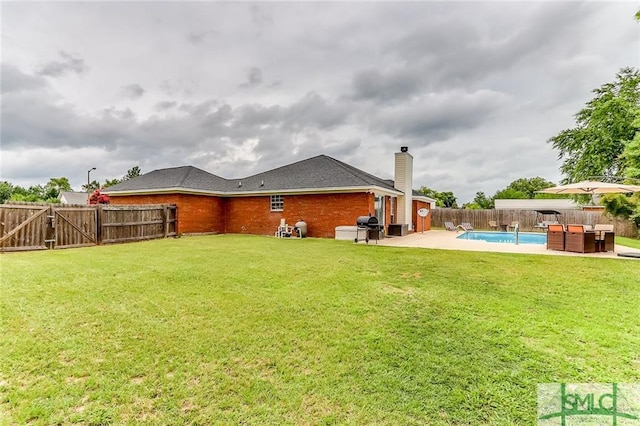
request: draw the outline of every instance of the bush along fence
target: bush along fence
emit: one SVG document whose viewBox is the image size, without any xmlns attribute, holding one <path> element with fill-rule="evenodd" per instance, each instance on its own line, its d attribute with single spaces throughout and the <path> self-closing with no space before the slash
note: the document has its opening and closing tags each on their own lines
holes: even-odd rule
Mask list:
<svg viewBox="0 0 640 426">
<path fill-rule="evenodd" d="M 542 219 L 535 210 L 500 210 L 450 209 L 440 208 L 431 210 L 432 227 L 444 227 L 444 222 L 452 222 L 456 225 L 466 222 L 471 223 L 475 230 L 490 230 L 489 221 L 494 221 L 500 225 L 508 225 L 515 221 L 519 223 L 519 231 L 542 231 L 536 226 L 540 220 L 554 220 L 553 215 L 545 215 Z M 575 210 L 559 210 L 558 221 L 563 224 L 584 224 L 588 225 L 603 224 L 613 224 L 617 236 L 637 237 L 638 231 L 630 220 L 617 219 L 601 211 Z"/>
<path fill-rule="evenodd" d="M 103 204 L 92 205 L 22 204 L 0 204 L 0 252 L 28 250 L 55 249 L 91 246 L 101 244 L 128 242 L 177 236 L 177 207 L 173 205 L 119 205 L 115 206 Z"/>
</svg>

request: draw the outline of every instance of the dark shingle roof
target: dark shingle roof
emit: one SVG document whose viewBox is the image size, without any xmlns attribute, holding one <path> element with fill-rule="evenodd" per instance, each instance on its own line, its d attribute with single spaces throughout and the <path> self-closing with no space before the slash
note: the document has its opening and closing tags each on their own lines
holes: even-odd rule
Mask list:
<svg viewBox="0 0 640 426">
<path fill-rule="evenodd" d="M 199 191 L 216 192 L 235 194 L 254 192 L 272 192 L 302 189 L 358 188 L 369 187 L 378 187 L 390 190 L 395 190 L 392 181 L 381 179 L 347 164 L 325 155 L 314 157 L 251 176 L 238 179 L 225 179 L 191 166 L 164 169 L 156 170 L 106 189 L 107 193 L 117 192 L 140 191 L 179 188 Z"/>
<path fill-rule="evenodd" d="M 178 188 L 217 192 L 223 192 L 228 185 L 227 180 L 192 166 L 179 167 L 155 170 L 135 178 L 128 180 L 106 189 L 104 192 L 153 190 Z"/>
<path fill-rule="evenodd" d="M 386 181 L 326 155 L 320 155 L 245 178 L 233 180 L 231 186 L 228 191 L 235 192 L 268 191 L 306 189 L 361 187 L 370 187 L 374 186 L 394 190 L 393 185 Z M 242 186 L 238 186 L 238 182 L 242 182 Z"/>
</svg>

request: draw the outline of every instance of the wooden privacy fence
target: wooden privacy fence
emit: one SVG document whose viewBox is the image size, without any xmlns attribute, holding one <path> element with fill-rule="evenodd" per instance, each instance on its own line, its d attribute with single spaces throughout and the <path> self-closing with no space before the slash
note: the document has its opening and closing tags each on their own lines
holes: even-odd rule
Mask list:
<svg viewBox="0 0 640 426">
<path fill-rule="evenodd" d="M 119 206 L 103 205 L 98 208 L 99 212 L 98 219 L 100 226 L 100 238 L 102 243 L 111 243 L 135 241 L 150 239 L 165 238 L 176 235 L 177 209 L 176 205 L 153 205 Z"/>
<path fill-rule="evenodd" d="M 495 221 L 499 224 L 509 224 L 514 221 L 518 222 L 520 231 L 541 231 L 534 226 L 539 222 L 540 218 L 536 211 L 528 210 L 501 210 L 447 209 L 432 209 L 431 213 L 432 227 L 444 227 L 444 222 L 452 222 L 456 225 L 466 222 L 471 223 L 475 230 L 489 230 L 489 221 Z M 637 231 L 631 221 L 614 218 L 600 211 L 566 210 L 557 210 L 561 213 L 558 218 L 561 224 L 586 224 L 590 225 L 601 224 L 613 224 L 617 236 L 632 237 L 637 236 Z M 545 215 L 542 220 L 554 220 L 553 215 Z"/>
<path fill-rule="evenodd" d="M 0 251 L 10 251 L 52 249 L 92 246 L 99 244 L 126 242 L 168 237 L 177 235 L 177 209 L 176 205 L 138 205 L 134 206 L 120 205 L 116 206 L 104 205 L 81 206 L 24 204 L 1 204 L 0 209 Z"/>
</svg>

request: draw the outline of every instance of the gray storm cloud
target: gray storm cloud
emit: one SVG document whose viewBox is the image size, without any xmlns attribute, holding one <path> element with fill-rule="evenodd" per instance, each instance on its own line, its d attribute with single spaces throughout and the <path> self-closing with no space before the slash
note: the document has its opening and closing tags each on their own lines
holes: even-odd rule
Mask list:
<svg viewBox="0 0 640 426">
<path fill-rule="evenodd" d="M 384 177 L 392 175 L 393 152 L 407 144 L 415 158 L 416 185 L 454 191 L 462 201 L 471 199 L 476 190 L 491 194 L 519 177 L 543 176 L 550 180 L 559 180 L 557 156 L 545 141 L 573 123 L 573 115 L 591 98 L 591 90 L 613 79 L 619 68 L 636 65 L 630 52 L 638 51 L 640 25 L 634 21 L 635 5 L 626 3 L 582 2 L 539 2 L 277 3 L 191 2 L 33 3 L 8 2 L 2 5 L 2 179 L 25 185 L 46 183 L 51 176 L 66 175 L 79 186 L 87 178 L 85 165 L 101 158 L 103 178 L 119 177 L 135 164 L 145 170 L 190 164 L 227 177 L 246 175 L 323 153 Z"/>
<path fill-rule="evenodd" d="M 88 66 L 85 64 L 83 59 L 74 56 L 64 51 L 59 51 L 59 55 L 62 60 L 48 62 L 38 68 L 37 72 L 39 75 L 51 77 L 59 77 L 69 73 L 82 74 L 88 71 Z"/>
</svg>

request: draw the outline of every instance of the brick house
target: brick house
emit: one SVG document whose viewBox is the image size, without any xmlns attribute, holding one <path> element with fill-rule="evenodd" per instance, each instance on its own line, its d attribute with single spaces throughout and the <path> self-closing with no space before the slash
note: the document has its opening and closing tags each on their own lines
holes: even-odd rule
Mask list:
<svg viewBox="0 0 640 426">
<path fill-rule="evenodd" d="M 413 158 L 404 146 L 400 152 L 395 154 L 395 181 L 384 180 L 328 156 L 321 155 L 241 179 L 225 179 L 194 167 L 188 166 L 156 170 L 106 189 L 112 204 L 176 204 L 178 208 L 178 221 L 177 228 L 179 233 L 227 233 L 273 235 L 282 218 L 291 224 L 303 219 L 307 224 L 309 237 L 335 237 L 335 226 L 354 225 L 358 216 L 371 214 L 387 229 L 389 224 L 405 224 L 409 230 L 422 230 L 422 220 L 416 220 L 416 211 L 421 208 L 431 208 L 435 200 L 414 194 L 412 188 Z M 430 216 L 426 217 L 425 230 L 430 229 Z"/>
</svg>

